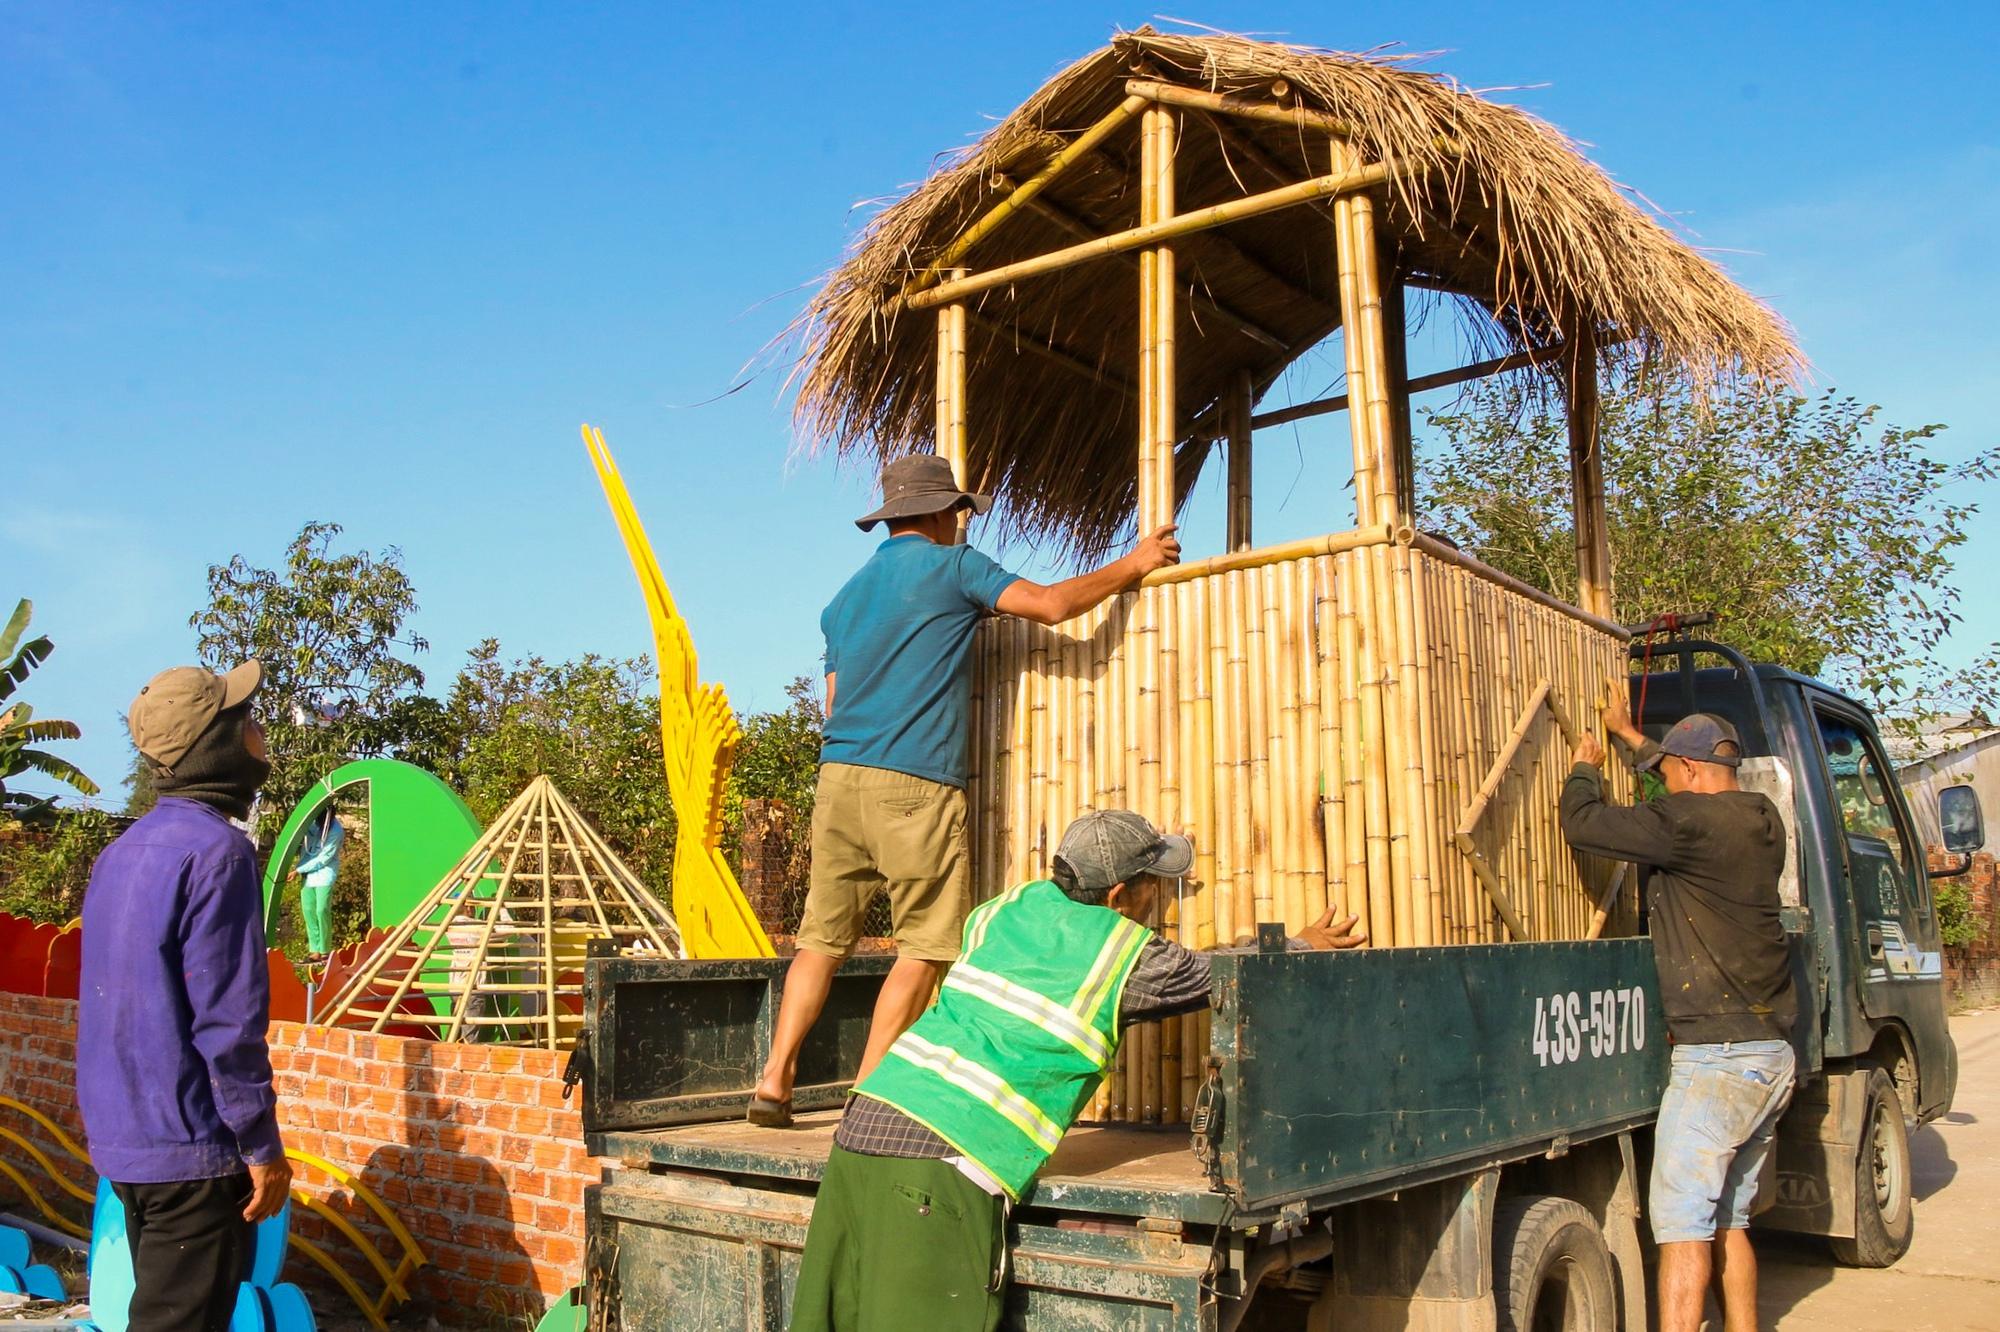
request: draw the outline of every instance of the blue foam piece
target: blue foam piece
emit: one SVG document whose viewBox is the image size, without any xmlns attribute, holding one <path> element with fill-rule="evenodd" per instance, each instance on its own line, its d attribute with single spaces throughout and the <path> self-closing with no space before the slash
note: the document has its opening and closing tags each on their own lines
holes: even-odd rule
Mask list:
<svg viewBox="0 0 2000 1332">
<path fill-rule="evenodd" d="M 0 1293 L 19 1294 L 26 1294 L 26 1284 L 24 1275 L 17 1269 L 11 1266 L 0 1266 Z"/>
<path fill-rule="evenodd" d="M 270 1306 L 275 1320 L 275 1332 L 316 1332 L 316 1320 L 306 1296 L 297 1286 L 290 1283 L 277 1283 L 268 1290 Z"/>
<path fill-rule="evenodd" d="M 275 1332 L 274 1319 L 268 1307 L 266 1292 L 246 1282 L 238 1287 L 238 1297 L 227 1332 Z"/>
<path fill-rule="evenodd" d="M 135 1284 L 125 1212 L 109 1181 L 100 1178 L 93 1216 L 88 1266 L 92 1320 L 102 1332 L 128 1332 L 129 1308 Z"/>
<path fill-rule="evenodd" d="M 25 1232 L 11 1226 L 0 1225 L 0 1267 L 24 1268 L 32 1262 L 32 1251 L 29 1237 Z"/>
<path fill-rule="evenodd" d="M 278 1214 L 262 1222 L 256 1227 L 252 1261 L 247 1283 L 267 1290 L 276 1284 L 283 1267 L 287 1250 L 290 1203 L 289 1198 Z"/>
<path fill-rule="evenodd" d="M 34 1264 L 22 1271 L 24 1293 L 39 1299 L 62 1301 L 67 1300 L 68 1295 L 59 1275 L 53 1268 L 42 1264 Z"/>
</svg>

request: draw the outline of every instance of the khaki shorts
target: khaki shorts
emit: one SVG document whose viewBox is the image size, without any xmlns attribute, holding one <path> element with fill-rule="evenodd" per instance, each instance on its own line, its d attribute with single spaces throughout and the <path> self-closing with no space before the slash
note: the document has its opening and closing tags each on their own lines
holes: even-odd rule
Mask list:
<svg viewBox="0 0 2000 1332">
<path fill-rule="evenodd" d="M 813 811 L 811 884 L 797 943 L 800 949 L 844 959 L 858 942 L 868 907 L 879 890 L 888 890 L 897 952 L 908 959 L 956 961 L 970 904 L 970 874 L 965 835 L 966 803 L 963 790 L 899 772 L 830 762 L 820 768 Z"/>
</svg>

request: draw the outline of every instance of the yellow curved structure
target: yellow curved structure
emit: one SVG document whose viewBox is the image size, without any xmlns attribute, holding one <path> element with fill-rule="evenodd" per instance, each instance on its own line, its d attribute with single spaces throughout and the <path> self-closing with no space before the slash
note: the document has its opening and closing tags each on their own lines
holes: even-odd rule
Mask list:
<svg viewBox="0 0 2000 1332">
<path fill-rule="evenodd" d="M 677 610 L 628 493 L 599 430 L 585 424 L 581 431 L 642 588 L 652 624 L 659 671 L 663 751 L 669 791 L 679 825 L 673 867 L 672 905 L 689 958 L 771 957 L 776 952 L 746 900 L 721 850 L 723 791 L 742 732 L 721 685 L 700 683 L 690 629 Z"/>
<path fill-rule="evenodd" d="M 372 1242 L 347 1219 L 295 1183 L 291 1193 L 292 1202 L 319 1217 L 351 1243 L 384 1284 L 380 1295 L 373 1297 L 322 1248 L 294 1233 L 287 1242 L 324 1269 L 375 1327 L 387 1331 L 386 1313 L 393 1304 L 409 1300 L 408 1277 L 427 1261 L 414 1237 L 380 1198 L 346 1170 L 314 1154 L 288 1149 L 287 1159 L 320 1172 L 366 1207 L 395 1238 L 402 1252 L 393 1266 Z M 90 1228 L 62 1214 L 12 1165 L 0 1160 L 0 1171 L 53 1226 L 84 1240 L 90 1237 Z M 95 1193 L 62 1175 L 51 1160 L 33 1142 L 10 1129 L 0 1128 L 0 1140 L 22 1149 L 63 1193 L 87 1205 L 95 1202 Z M 66 1154 L 89 1168 L 88 1154 L 51 1119 L 18 1100 L 0 1095 L 0 1108 L 18 1113 L 41 1127 Z"/>
<path fill-rule="evenodd" d="M 354 1246 L 384 1284 L 380 1294 L 372 1298 L 325 1250 L 293 1233 L 288 1241 L 325 1270 L 348 1295 L 375 1328 L 387 1331 L 386 1313 L 392 1305 L 409 1300 L 408 1277 L 428 1261 L 413 1236 L 379 1197 L 348 1172 L 333 1163 L 310 1153 L 287 1149 L 287 1158 L 323 1173 L 362 1204 L 388 1229 L 402 1250 L 398 1261 L 392 1266 L 371 1241 L 350 1222 L 295 1183 L 291 1199 L 325 1221 Z"/>
</svg>

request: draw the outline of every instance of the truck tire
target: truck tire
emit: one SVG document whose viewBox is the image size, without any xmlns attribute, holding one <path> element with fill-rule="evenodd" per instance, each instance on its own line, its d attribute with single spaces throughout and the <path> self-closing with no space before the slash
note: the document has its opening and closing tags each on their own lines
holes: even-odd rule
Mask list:
<svg viewBox="0 0 2000 1332">
<path fill-rule="evenodd" d="M 1583 1206 L 1569 1199 L 1551 1196 L 1520 1196 L 1503 1199 L 1496 1205 L 1493 1226 L 1494 1298 L 1499 1332 L 1617 1332 L 1617 1295 L 1613 1260 L 1597 1221 Z"/>
<path fill-rule="evenodd" d="M 1843 1265 L 1880 1268 L 1892 1265 L 1909 1249 L 1914 1229 L 1907 1122 L 1894 1083 L 1886 1071 L 1876 1067 L 1869 1072 L 1861 1140 L 1857 1147 L 1855 1237 L 1830 1240 L 1835 1259 Z"/>
</svg>

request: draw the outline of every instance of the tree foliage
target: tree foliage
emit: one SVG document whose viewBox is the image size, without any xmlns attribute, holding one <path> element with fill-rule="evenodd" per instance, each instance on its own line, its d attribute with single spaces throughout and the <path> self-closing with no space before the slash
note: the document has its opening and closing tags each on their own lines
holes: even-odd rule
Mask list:
<svg viewBox="0 0 2000 1332">
<path fill-rule="evenodd" d="M 0 816 L 17 817 L 46 810 L 51 799 L 30 797 L 7 791 L 6 781 L 31 771 L 61 782 L 86 796 L 98 795 L 99 786 L 68 760 L 39 747 L 44 743 L 81 738 L 81 729 L 73 722 L 61 719 L 38 719 L 27 701 L 10 701 L 36 668 L 54 652 L 54 643 L 45 635 L 24 641 L 32 611 L 31 602 L 21 599 L 0 632 Z"/>
<path fill-rule="evenodd" d="M 536 656 L 503 663 L 497 641 L 489 638 L 474 648 L 445 700 L 433 707 L 409 709 L 406 720 L 423 715 L 406 730 L 406 758 L 425 757 L 432 768 L 460 790 L 478 818 L 490 822 L 537 775 L 546 773 L 650 887 L 663 894 L 669 884 L 676 825 L 665 782 L 654 664 L 644 656 L 621 661 L 592 655 L 554 664 Z"/>
<path fill-rule="evenodd" d="M 1607 386 L 1600 433 L 1618 619 L 1635 624 L 1668 612 L 1714 611 L 1721 637 L 1754 658 L 1834 679 L 1910 725 L 1944 707 L 1992 709 L 2000 700 L 2000 643 L 1986 649 L 1974 667 L 1953 673 L 1936 664 L 1935 652 L 1962 619 L 1952 560 L 1978 512 L 1964 486 L 2000 474 L 2000 447 L 1947 463 L 1932 453 L 1941 425 L 1904 428 L 1878 423 L 1879 409 L 1830 390 L 1814 398 L 1782 390 L 1752 389 L 1701 408 L 1680 388 L 1653 393 L 1628 381 Z M 1459 409 L 1428 416 L 1441 444 L 1419 504 L 1424 523 L 1496 568 L 1569 600 L 1577 594 L 1566 433 L 1560 405 L 1537 398 L 1516 381 L 1495 381 Z"/>
<path fill-rule="evenodd" d="M 265 789 L 269 807 L 288 811 L 319 777 L 350 758 L 387 753 L 395 747 L 408 700 L 424 683 L 424 674 L 409 657 L 428 648 L 426 641 L 403 627 L 417 606 L 414 588 L 403 569 L 399 550 L 335 552 L 340 525 L 311 521 L 289 543 L 281 569 L 258 568 L 241 554 L 208 570 L 209 605 L 189 620 L 198 635 L 200 660 L 212 669 L 225 670 L 254 657 L 265 666 L 265 683 L 252 710 L 265 729 L 274 768 Z"/>
<path fill-rule="evenodd" d="M 809 817 L 813 803 L 824 717 L 819 684 L 812 676 L 798 676 L 785 688 L 789 704 L 780 711 L 744 715 L 741 719 L 744 736 L 733 765 L 725 798 L 725 817 L 733 824 L 740 819 L 742 802 L 747 799 L 779 800 L 802 819 Z"/>
<path fill-rule="evenodd" d="M 31 830 L 15 826 L 0 844 L 0 912 L 42 923 L 63 924 L 79 915 L 94 860 L 120 829 L 116 821 L 100 810 L 85 808 L 65 808 L 41 826 Z"/>
</svg>

